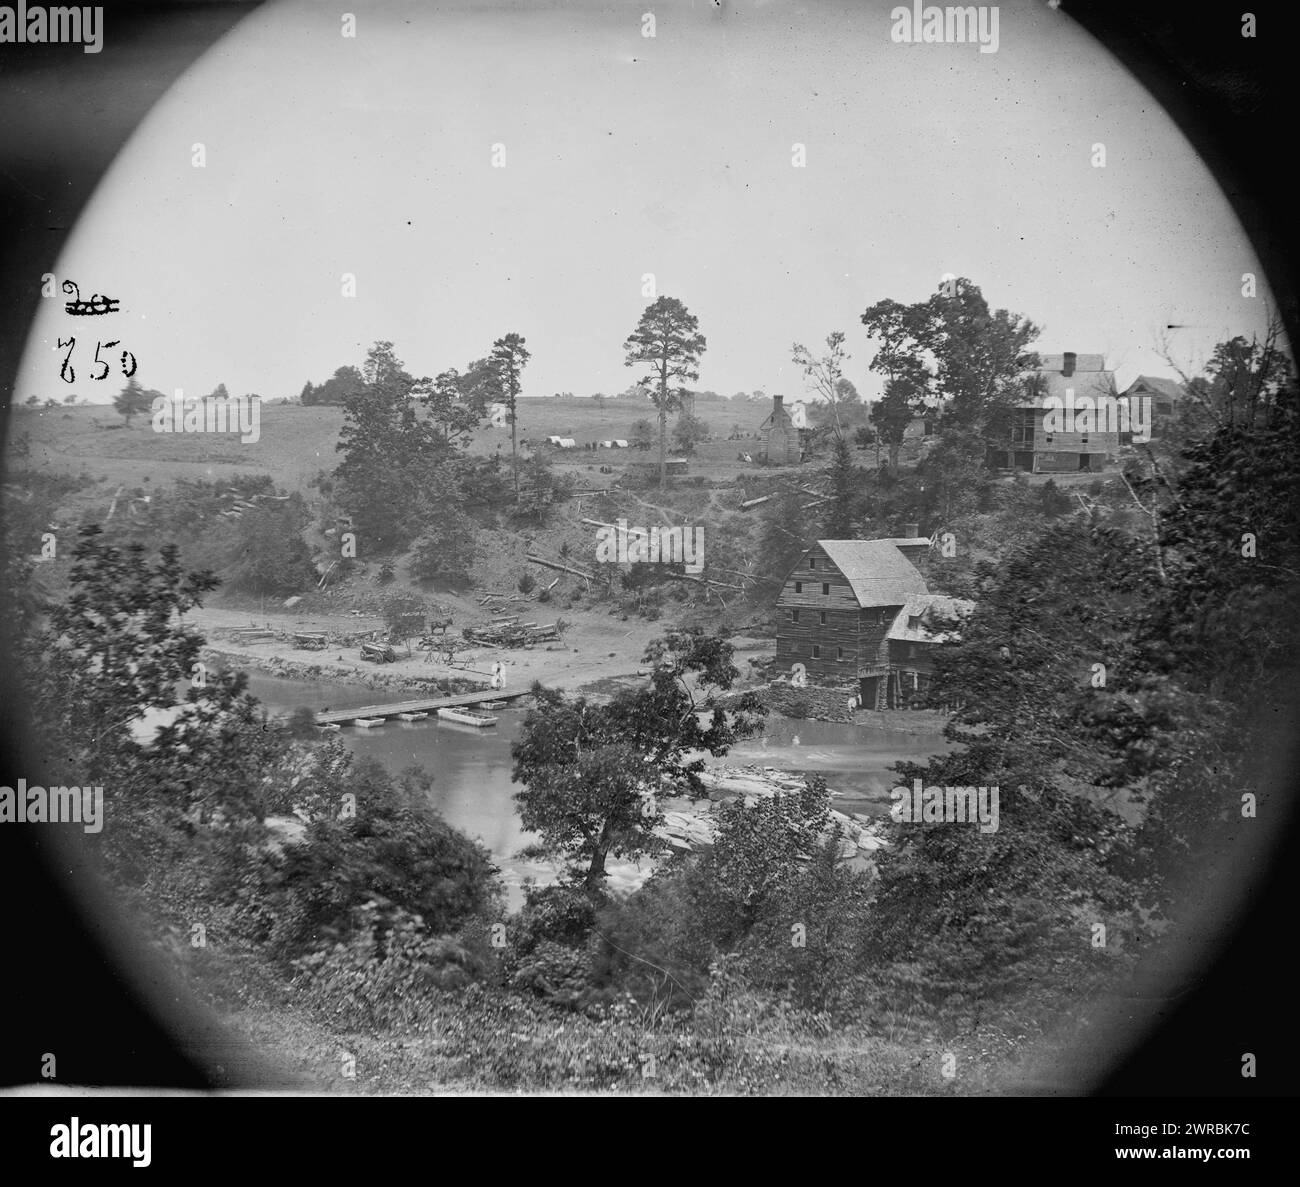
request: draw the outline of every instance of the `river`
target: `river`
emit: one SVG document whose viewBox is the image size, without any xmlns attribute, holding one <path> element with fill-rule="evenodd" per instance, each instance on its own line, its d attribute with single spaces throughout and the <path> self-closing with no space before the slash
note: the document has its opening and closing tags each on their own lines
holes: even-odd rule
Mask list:
<svg viewBox="0 0 1300 1187">
<path fill-rule="evenodd" d="M 482 842 L 501 868 L 511 907 L 522 902 L 522 880 L 553 881 L 556 871 L 549 863 L 519 860 L 516 852 L 535 838 L 522 830 L 512 797 L 510 743 L 519 736 L 526 708 L 497 710 L 498 725 L 482 730 L 434 719 L 416 723 L 391 722 L 369 731 L 345 726 L 339 735 L 355 754 L 375 757 L 393 774 L 417 763 L 434 777 L 429 799 L 446 821 Z M 840 811 L 879 814 L 888 809 L 888 789 L 898 781 L 887 768 L 901 759 L 920 761 L 951 748 L 941 735 L 816 721 L 774 718 L 767 721 L 764 734 L 736 746 L 722 762 L 821 773 L 837 796 L 834 804 Z M 249 673 L 249 691 L 277 714 L 299 707 L 345 709 L 384 701 L 383 691 Z M 649 863 L 611 866 L 611 889 L 631 889 L 648 873 Z"/>
</svg>

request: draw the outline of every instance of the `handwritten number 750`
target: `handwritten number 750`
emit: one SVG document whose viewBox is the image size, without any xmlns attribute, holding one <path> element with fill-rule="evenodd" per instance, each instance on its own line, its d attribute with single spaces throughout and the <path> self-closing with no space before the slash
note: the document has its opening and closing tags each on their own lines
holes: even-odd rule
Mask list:
<svg viewBox="0 0 1300 1187">
<path fill-rule="evenodd" d="M 60 376 L 63 381 L 70 384 L 75 382 L 75 370 L 71 363 L 71 357 L 76 344 L 75 336 L 66 340 L 59 338 L 57 342 L 59 348 L 68 348 L 60 369 Z M 93 374 L 89 377 L 98 381 L 108 378 L 111 368 L 108 361 L 100 357 L 101 351 L 121 346 L 121 341 L 97 342 L 93 363 L 103 369 L 101 374 Z M 120 364 L 123 376 L 130 379 L 137 371 L 137 361 L 133 353 L 125 349 L 121 351 Z"/>
</svg>

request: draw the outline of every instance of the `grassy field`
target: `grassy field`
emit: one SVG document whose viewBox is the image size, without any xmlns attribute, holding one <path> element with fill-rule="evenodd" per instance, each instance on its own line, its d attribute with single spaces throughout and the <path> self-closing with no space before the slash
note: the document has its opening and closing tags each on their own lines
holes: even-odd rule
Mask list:
<svg viewBox="0 0 1300 1187">
<path fill-rule="evenodd" d="M 339 461 L 335 447 L 344 416 L 339 407 L 262 406 L 260 440 L 244 444 L 236 434 L 169 434 L 152 432 L 147 417 L 136 417 L 129 428 L 109 405 L 87 405 L 82 407 L 16 411 L 10 425 L 11 437 L 25 434 L 31 445 L 29 464 L 34 469 L 53 474 L 83 474 L 111 485 L 168 482 L 178 477 L 213 478 L 242 473 L 266 473 L 287 490 L 304 490 L 320 470 L 332 470 Z M 600 410 L 587 398 L 520 400 L 518 437 L 534 439 L 554 435 L 574 438 L 580 444 L 629 436 L 635 420 L 654 417 L 650 402 L 610 401 Z M 721 440 L 701 445 L 692 472 L 711 471 L 719 464 L 732 471 L 753 468 L 735 460 L 742 447 L 751 451 L 754 443 L 726 441 L 734 426 L 755 433 L 770 404 L 699 403 L 696 413 Z M 638 451 L 579 451 L 557 457 L 563 468 L 617 466 L 652 456 Z M 486 426 L 471 445 L 474 453 L 510 452 L 509 429 Z"/>
</svg>

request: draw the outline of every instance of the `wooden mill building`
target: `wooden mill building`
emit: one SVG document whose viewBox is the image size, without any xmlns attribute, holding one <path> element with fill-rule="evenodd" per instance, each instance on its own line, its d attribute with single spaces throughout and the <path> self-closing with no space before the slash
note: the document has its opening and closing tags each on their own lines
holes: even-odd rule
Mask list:
<svg viewBox="0 0 1300 1187">
<path fill-rule="evenodd" d="M 973 604 L 929 593 L 915 561 L 928 552 L 931 543 L 909 524 L 910 536 L 873 540 L 822 540 L 804 553 L 788 575 L 778 598 L 776 670 L 786 674 L 802 663 L 810 684 L 849 689 L 859 693 L 865 708 L 904 707 L 926 690 L 932 671 L 933 648 L 950 638 L 941 627 L 947 619 L 965 617 Z"/>
</svg>

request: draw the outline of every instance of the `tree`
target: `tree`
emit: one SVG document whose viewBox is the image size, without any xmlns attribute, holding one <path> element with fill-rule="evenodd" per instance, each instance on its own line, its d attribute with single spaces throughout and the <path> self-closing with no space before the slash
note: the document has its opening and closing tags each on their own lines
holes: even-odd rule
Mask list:
<svg viewBox="0 0 1300 1187">
<path fill-rule="evenodd" d="M 841 387 L 843 364 L 848 357 L 843 348 L 845 333 L 835 330 L 826 339 L 827 353 L 816 359 L 806 347 L 796 343 L 792 347 L 793 362 L 802 368 L 806 380 L 814 392 L 826 404 L 835 437 L 843 437 L 844 427 L 841 404 L 856 401 L 857 393 L 850 383 L 848 390 Z"/>
<path fill-rule="evenodd" d="M 882 905 L 872 936 L 883 956 L 901 967 L 887 978 L 920 1006 L 989 1009 L 1005 996 L 1031 986 L 1046 999 L 1076 994 L 1098 971 L 1073 939 L 1080 910 L 1125 920 L 1138 895 L 1124 874 L 1133 870 L 1133 830 L 1103 803 L 1131 755 L 1151 752 L 1135 727 L 1135 710 L 1145 699 L 1163 700 L 1157 687 L 1125 694 L 1114 688 L 1139 660 L 1131 624 L 1153 591 L 1153 569 L 1130 536 L 1073 520 L 1055 523 L 1030 544 L 977 569 L 976 610 L 960 627 L 960 639 L 937 648 L 931 698 L 959 705 L 944 732 L 960 749 L 926 764 L 898 763 L 900 785 L 1000 787 L 999 827 L 992 833 L 920 824 L 901 825 L 881 874 Z M 1100 656 L 1110 678 L 1099 687 L 1093 677 Z M 926 935 L 908 934 L 924 918 L 930 921 Z"/>
<path fill-rule="evenodd" d="M 828 473 L 829 485 L 828 497 L 830 501 L 825 513 L 823 523 L 823 539 L 852 539 L 854 526 L 858 518 L 861 483 L 861 473 L 854 463 L 852 452 L 846 439 L 839 435 L 834 442 L 832 463 Z"/>
<path fill-rule="evenodd" d="M 338 368 L 330 378 L 320 385 L 314 386 L 309 382 L 305 385 L 299 398 L 304 405 L 340 405 L 346 402 L 347 397 L 364 389 L 365 381 L 360 370 L 349 365 Z"/>
<path fill-rule="evenodd" d="M 486 413 L 486 392 L 470 374 L 463 375 L 453 368 L 439 374 L 430 385 L 425 386 L 418 397 L 429 411 L 430 417 L 441 429 L 445 440 L 450 444 L 461 446 L 467 444 Z"/>
<path fill-rule="evenodd" d="M 606 396 L 602 393 L 597 393 L 593 395 L 592 399 L 597 408 L 602 422 L 604 418 L 607 401 Z"/>
<path fill-rule="evenodd" d="M 641 418 L 634 422 L 629 430 L 630 438 L 630 444 L 636 448 L 644 450 L 649 449 L 653 443 L 654 437 L 654 427 L 648 419 Z"/>
<path fill-rule="evenodd" d="M 471 361 L 459 376 L 458 383 L 462 399 L 471 407 L 477 410 L 486 411 L 489 402 L 496 397 L 498 382 L 496 365 L 491 357 L 485 357 Z"/>
<path fill-rule="evenodd" d="M 416 594 L 401 591 L 388 594 L 382 601 L 381 610 L 391 642 L 400 642 L 406 646 L 409 652 L 409 641 L 412 636 L 423 634 L 426 628 L 427 608 L 424 599 Z"/>
<path fill-rule="evenodd" d="M 151 398 L 133 376 L 114 400 L 114 407 L 125 419 L 128 429 L 134 416 L 148 413 L 151 409 Z"/>
<path fill-rule="evenodd" d="M 626 367 L 645 365 L 646 373 L 639 382 L 649 390 L 650 399 L 657 409 L 659 424 L 659 483 L 662 488 L 666 484 L 667 414 L 680 406 L 686 382 L 698 380 L 699 358 L 706 348 L 706 339 L 698 330 L 698 320 L 678 299 L 662 295 L 644 310 L 636 328 L 624 343 Z"/>
<path fill-rule="evenodd" d="M 1038 361 L 1029 347 L 1039 334 L 1039 327 L 1022 316 L 1003 309 L 991 310 L 977 285 L 963 277 L 944 284 L 928 300 L 907 306 L 888 299 L 869 307 L 860 318 L 870 334 L 883 344 L 870 365 L 871 369 L 905 385 L 897 398 L 916 407 L 931 392 L 940 400 L 941 428 L 983 440 L 998 436 L 1008 411 L 1023 394 L 1023 377 Z M 895 425 L 900 412 L 890 415 Z"/>
<path fill-rule="evenodd" d="M 1158 348 L 1165 360 L 1177 373 L 1189 398 L 1186 403 L 1203 409 L 1216 425 L 1255 424 L 1258 413 L 1266 418 L 1279 391 L 1294 383 L 1294 365 L 1285 350 L 1285 327 L 1276 312 L 1270 311 L 1264 336 L 1253 335 L 1249 341 L 1239 335 L 1217 344 L 1204 368 L 1205 376 L 1190 377 L 1174 357 L 1167 330 L 1161 337 Z"/>
<path fill-rule="evenodd" d="M 37 407 L 40 403 L 40 399 L 36 394 L 31 394 L 24 403 L 28 407 Z"/>
<path fill-rule="evenodd" d="M 415 543 L 410 565 L 410 573 L 421 582 L 460 584 L 469 581 L 469 571 L 478 552 L 477 535 L 474 523 L 458 506 L 448 505 L 438 514 L 427 521 L 423 532 Z"/>
<path fill-rule="evenodd" d="M 738 673 L 732 662 L 732 648 L 722 637 L 677 631 L 650 645 L 645 659 L 656 664 L 648 688 L 623 691 L 601 704 L 535 685 L 536 707 L 527 715 L 520 738 L 512 744 L 513 780 L 525 786 L 515 796 L 523 827 L 542 838 L 531 854 L 565 858 L 567 878 L 595 896 L 601 892 L 609 856 L 633 857 L 658 851 L 663 844 L 655 835 L 658 795 L 700 793 L 704 759 L 690 755 L 724 755 L 736 740 L 757 731 L 764 710 L 753 693 L 728 700 L 725 711 L 716 694 L 730 689 Z"/>
<path fill-rule="evenodd" d="M 881 439 L 888 447 L 890 468 L 898 470 L 901 448 L 905 440 L 906 431 L 922 407 L 921 400 L 924 393 L 924 384 L 915 373 L 908 372 L 887 379 L 883 396 L 872 406 L 870 417 Z"/>
<path fill-rule="evenodd" d="M 718 816 L 719 829 L 715 843 L 699 862 L 717 897 L 710 913 L 715 915 L 720 908 L 733 917 L 725 931 L 742 937 L 771 906 L 788 904 L 789 894 L 806 864 L 821 847 L 821 838 L 829 823 L 830 795 L 823 778 L 812 776 L 798 793 L 760 797 L 752 806 L 739 799 L 724 806 Z"/>
<path fill-rule="evenodd" d="M 673 439 L 674 448 L 685 454 L 693 453 L 697 444 L 708 437 L 708 425 L 704 420 L 683 410 L 679 415 L 674 428 Z"/>
<path fill-rule="evenodd" d="M 195 808 L 254 813 L 275 772 L 275 737 L 261 729 L 255 703 L 243 693 L 245 676 L 196 675 L 204 639 L 181 621 L 218 582 L 210 572 L 182 572 L 177 546 L 167 543 L 152 561 L 142 544 L 121 549 L 108 543 L 97 525 L 81 528 L 73 553 L 69 597 L 49 608 L 45 629 L 27 643 L 25 664 L 31 671 L 25 686 L 33 696 L 32 720 L 41 742 L 36 749 L 79 780 L 112 784 L 115 796 L 153 802 L 161 795 L 169 813 Z M 132 726 L 152 710 L 170 717 L 146 751 L 132 735 Z M 130 849 L 126 830 L 113 839 Z"/>
<path fill-rule="evenodd" d="M 430 518 L 446 513 L 460 502 L 450 465 L 459 455 L 438 424 L 417 414 L 421 406 L 417 393 L 429 387 L 429 381 L 412 379 L 395 355 L 390 342 L 378 342 L 370 349 L 364 369 L 365 385 L 344 398 L 344 421 L 336 448 L 344 456 L 335 473 L 339 501 L 352 516 L 357 531 L 371 553 L 403 545 L 418 533 Z"/>
<path fill-rule="evenodd" d="M 493 349 L 490 357 L 494 370 L 498 395 L 506 407 L 511 433 L 512 471 L 516 502 L 519 495 L 517 440 L 517 401 L 521 388 L 521 372 L 532 356 L 525 346 L 525 339 L 516 333 L 510 333 L 493 342 Z"/>
<path fill-rule="evenodd" d="M 644 761 L 631 747 L 614 742 L 576 748 L 570 760 L 540 767 L 529 779 L 527 796 L 518 795 L 523 826 L 540 834 L 541 844 L 525 852 L 537 856 L 572 855 L 567 874 L 594 897 L 601 892 L 609 857 L 634 858 L 662 851 L 667 844 L 654 835 L 651 814 L 645 811 L 650 791 Z"/>
<path fill-rule="evenodd" d="M 520 493 L 514 508 L 514 519 L 519 520 L 532 520 L 539 523 L 544 522 L 556 497 L 563 497 L 566 488 L 556 482 L 554 471 L 549 457 L 544 453 L 537 453 L 525 461 L 521 469 Z"/>
<path fill-rule="evenodd" d="M 307 517 L 301 497 L 295 493 L 285 503 L 273 502 L 244 512 L 236 522 L 235 558 L 223 574 L 226 584 L 231 588 L 258 594 L 288 595 L 314 585 L 316 577 L 310 549 L 301 536 Z"/>
<path fill-rule="evenodd" d="M 72 406 L 76 404 L 77 398 L 76 393 L 70 393 L 64 398 L 63 402 L 65 406 Z"/>
<path fill-rule="evenodd" d="M 356 935 L 357 914 L 379 913 L 378 927 L 383 945 L 399 945 L 394 924 L 416 925 L 418 935 L 444 936 L 494 907 L 499 891 L 494 864 L 484 848 L 441 820 L 427 805 L 432 778 L 416 766 L 391 777 L 375 759 L 360 759 L 325 744 L 323 758 L 308 768 L 307 793 L 283 797 L 277 807 L 284 812 L 305 803 L 310 806 L 310 820 L 301 843 L 287 847 L 266 890 L 273 924 L 265 940 L 269 947 L 292 954 L 315 948 L 338 951 L 335 945 Z M 346 796 L 356 802 L 356 815 L 340 818 L 337 805 Z M 369 977 L 361 986 L 367 998 L 375 991 Z M 307 961 L 308 970 L 320 965 Z"/>
</svg>

